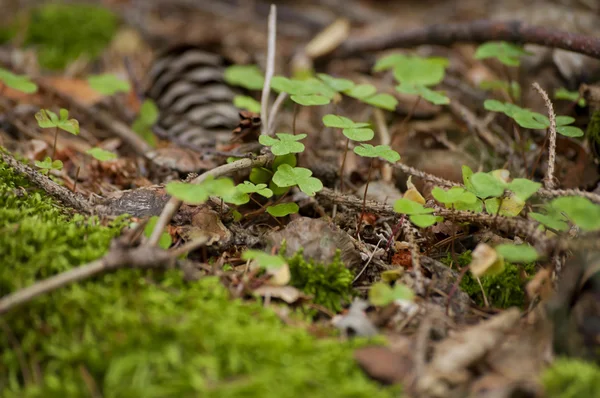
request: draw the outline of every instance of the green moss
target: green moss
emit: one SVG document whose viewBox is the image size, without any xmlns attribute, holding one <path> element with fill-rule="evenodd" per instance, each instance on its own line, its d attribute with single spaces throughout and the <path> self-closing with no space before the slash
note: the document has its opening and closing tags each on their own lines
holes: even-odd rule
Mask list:
<svg viewBox="0 0 600 398">
<path fill-rule="evenodd" d="M 489 304 L 497 308 L 506 308 L 514 306 L 521 307 L 525 304 L 525 285 L 527 281 L 523 281 L 521 276 L 523 270 L 530 276 L 534 276 L 536 269 L 534 263 L 517 265 L 517 264 L 506 263 L 504 272 L 498 275 L 481 277 L 480 280 L 486 294 Z M 480 307 L 485 305 L 480 285 L 470 272 L 467 272 L 462 279 L 460 286 Z M 459 264 L 461 268 L 470 264 L 471 260 L 471 251 L 467 251 L 457 256 Z M 452 256 L 449 254 L 442 262 L 448 265 L 453 261 Z"/>
<path fill-rule="evenodd" d="M 77 397 L 92 396 L 95 389 L 103 397 L 308 397 L 389 397 L 398 392 L 381 388 L 366 378 L 353 361 L 352 352 L 357 343 L 342 343 L 333 339 L 319 340 L 304 330 L 284 325 L 274 312 L 258 303 L 250 304 L 230 299 L 228 292 L 216 278 L 206 278 L 194 283 L 185 283 L 179 271 L 174 270 L 164 273 L 125 269 L 60 289 L 9 312 L 0 318 L 0 397 Z M 122 221 L 104 227 L 96 220 L 68 216 L 44 194 L 32 189 L 25 180 L 0 163 L 0 251 L 3 260 L 0 269 L 0 296 L 15 291 L 38 280 L 99 257 L 106 251 L 110 240 L 119 233 Z"/>
<path fill-rule="evenodd" d="M 95 60 L 110 42 L 116 32 L 118 23 L 117 18 L 112 12 L 105 8 L 99 6 L 82 4 L 47 4 L 33 9 L 32 8 L 25 36 L 25 45 L 37 47 L 40 65 L 50 69 L 62 69 L 68 64 L 84 54 Z M 11 32 L 7 31 L 3 35 L 7 36 Z"/>
<path fill-rule="evenodd" d="M 314 297 L 313 302 L 324 306 L 334 312 L 338 312 L 342 309 L 342 305 L 351 301 L 353 291 L 352 286 L 353 274 L 343 263 L 340 259 L 340 252 L 338 250 L 334 259 L 331 264 L 324 264 L 306 261 L 302 255 L 302 251 L 297 252 L 293 257 L 287 259 L 290 268 L 291 278 L 291 285 L 300 289 L 305 293 Z"/>
<path fill-rule="evenodd" d="M 563 358 L 559 358 L 549 368 L 545 370 L 542 376 L 542 380 L 547 398 L 571 398 L 594 397 L 600 397 L 600 368 L 596 364 L 576 359 Z"/>
</svg>

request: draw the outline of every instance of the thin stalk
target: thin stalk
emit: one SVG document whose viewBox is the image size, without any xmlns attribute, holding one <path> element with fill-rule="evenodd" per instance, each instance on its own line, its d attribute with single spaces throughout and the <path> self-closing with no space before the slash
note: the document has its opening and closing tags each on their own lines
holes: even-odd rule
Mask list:
<svg viewBox="0 0 600 398">
<path fill-rule="evenodd" d="M 339 173 L 340 177 L 340 192 L 343 193 L 344 185 L 344 171 L 347 154 L 349 147 L 350 140 L 351 139 L 347 138 L 346 145 L 343 157 L 342 163 L 340 167 Z"/>
<path fill-rule="evenodd" d="M 77 167 L 75 178 L 74 181 L 73 191 L 71 192 L 76 192 L 78 178 L 80 170 L 80 166 Z"/>
<path fill-rule="evenodd" d="M 58 133 L 58 129 L 59 128 L 55 127 L 55 134 L 53 146 L 52 159 L 53 161 L 55 157 L 57 143 Z"/>
<path fill-rule="evenodd" d="M 371 174 L 373 166 L 373 157 L 370 162 L 370 163 L 367 180 L 364 193 L 363 198 L 362 208 L 359 220 L 358 219 L 357 234 L 357 239 L 359 235 L 361 228 L 366 205 L 366 201 L 369 183 L 370 183 Z"/>
<path fill-rule="evenodd" d="M 296 122 L 298 111 L 298 103 L 295 103 L 294 108 L 293 118 L 292 131 L 293 135 L 296 135 Z"/>
</svg>

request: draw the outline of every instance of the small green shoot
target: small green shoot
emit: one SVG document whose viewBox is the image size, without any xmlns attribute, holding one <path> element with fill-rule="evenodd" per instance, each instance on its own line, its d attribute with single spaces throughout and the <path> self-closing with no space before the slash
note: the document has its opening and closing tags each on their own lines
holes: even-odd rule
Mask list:
<svg viewBox="0 0 600 398">
<path fill-rule="evenodd" d="M 37 92 L 38 88 L 36 84 L 31 81 L 27 76 L 15 74 L 5 69 L 0 67 L 0 82 L 6 86 L 10 88 L 24 93 L 29 94 Z"/>
<path fill-rule="evenodd" d="M 579 107 L 586 107 L 586 100 L 581 95 L 578 91 L 570 91 L 566 89 L 561 87 L 561 88 L 555 90 L 554 95 L 554 99 L 559 100 L 567 100 L 572 102 L 576 102 Z"/>
<path fill-rule="evenodd" d="M 225 71 L 224 78 L 227 83 L 231 85 L 243 87 L 250 90 L 259 90 L 263 88 L 264 82 L 264 77 L 257 65 L 231 65 Z"/>
<path fill-rule="evenodd" d="M 248 203 L 250 200 L 250 195 L 254 193 L 258 194 L 266 198 L 269 198 L 273 196 L 273 191 L 267 187 L 266 183 L 255 184 L 249 181 L 244 181 L 244 184 L 239 184 L 235 187 L 235 191 L 228 196 L 223 197 L 224 201 L 228 203 L 232 203 L 236 205 L 240 205 Z"/>
<path fill-rule="evenodd" d="M 234 106 L 240 109 L 245 109 L 251 112 L 256 113 L 260 113 L 261 109 L 260 103 L 253 98 L 249 96 L 241 95 L 236 95 L 233 100 Z"/>
<path fill-rule="evenodd" d="M 526 55 L 530 55 L 532 54 L 524 50 L 522 46 L 502 41 L 499 42 L 488 42 L 481 45 L 477 48 L 475 55 L 475 59 L 483 59 L 494 58 L 503 64 L 509 66 L 520 66 L 520 58 Z"/>
<path fill-rule="evenodd" d="M 513 244 L 501 244 L 495 247 L 496 252 L 501 256 L 507 261 L 511 263 L 529 263 L 533 262 L 537 260 L 539 256 L 536 250 L 531 246 L 524 244 L 519 245 Z"/>
<path fill-rule="evenodd" d="M 165 189 L 168 194 L 188 204 L 197 205 L 203 203 L 211 196 L 217 196 L 222 198 L 229 197 L 234 193 L 235 189 L 233 181 L 229 178 L 220 178 L 216 179 L 208 178 L 200 184 L 194 184 L 182 182 L 171 182 L 166 185 Z"/>
<path fill-rule="evenodd" d="M 42 128 L 56 128 L 61 129 L 74 135 L 78 135 L 80 130 L 79 127 L 79 122 L 75 119 L 69 119 L 69 114 L 68 110 L 64 109 L 60 109 L 59 116 L 58 116 L 53 112 L 46 109 L 42 109 L 35 114 L 38 125 Z"/>
<path fill-rule="evenodd" d="M 168 232 L 162 231 L 158 244 L 159 247 L 165 250 L 169 248 L 172 243 L 172 238 Z M 148 221 L 144 228 L 144 236 L 149 238 L 154 230 L 159 217 L 157 216 L 152 216 Z"/>
<path fill-rule="evenodd" d="M 368 144 L 363 144 L 354 148 L 354 152 L 358 155 L 363 157 L 376 158 L 378 157 L 384 159 L 390 163 L 394 163 L 400 160 L 400 156 L 397 152 L 392 149 L 387 145 L 379 145 L 375 146 Z"/>
<path fill-rule="evenodd" d="M 374 137 L 374 133 L 372 129 L 368 128 L 369 123 L 361 123 L 354 122 L 348 118 L 341 116 L 331 114 L 327 114 L 322 119 L 325 126 L 329 127 L 342 129 L 342 132 L 347 139 L 355 141 L 369 141 Z"/>
<path fill-rule="evenodd" d="M 306 134 L 300 134 L 296 135 L 281 133 L 277 133 L 277 139 L 266 135 L 261 135 L 259 138 L 259 142 L 263 145 L 271 147 L 272 153 L 277 156 L 282 156 L 290 154 L 303 152 L 305 148 L 304 144 L 298 142 L 306 137 Z"/>
<path fill-rule="evenodd" d="M 435 209 L 427 208 L 416 202 L 404 198 L 400 198 L 394 204 L 394 210 L 398 213 L 408 215 L 411 222 L 416 225 L 422 228 L 428 227 L 438 222 L 443 220 L 442 217 L 432 215 Z"/>
<path fill-rule="evenodd" d="M 40 172 L 45 175 L 48 175 L 51 170 L 55 170 L 60 171 L 63 167 L 63 163 L 59 160 L 55 160 L 53 161 L 50 157 L 46 157 L 43 161 L 35 161 L 35 166 L 41 169 Z"/>
<path fill-rule="evenodd" d="M 283 203 L 275 205 L 270 206 L 266 208 L 267 213 L 275 217 L 284 217 L 288 215 L 298 213 L 300 207 L 296 203 L 292 202 L 287 203 Z"/>
<path fill-rule="evenodd" d="M 432 194 L 437 201 L 444 204 L 448 208 L 452 208 L 456 210 L 467 210 L 477 212 L 481 212 L 483 208 L 482 203 L 473 193 L 468 191 L 461 187 L 453 187 L 448 190 L 445 190 L 439 187 L 433 187 Z"/>
<path fill-rule="evenodd" d="M 88 82 L 91 88 L 102 95 L 111 96 L 120 92 L 127 93 L 131 91 L 131 86 L 129 82 L 121 79 L 116 76 L 112 74 L 102 74 L 88 77 Z"/>
<path fill-rule="evenodd" d="M 377 282 L 372 285 L 369 291 L 369 301 L 372 305 L 379 306 L 386 306 L 398 300 L 403 301 L 413 301 L 415 296 L 414 292 L 408 287 L 402 284 L 395 283 L 393 289 L 389 284 L 382 282 Z"/>
<path fill-rule="evenodd" d="M 273 176 L 272 181 L 278 186 L 282 188 L 285 187 L 291 187 L 297 185 L 300 189 L 302 191 L 309 196 L 314 196 L 316 192 L 320 191 L 323 187 L 322 181 L 312 176 L 312 171 L 308 169 L 300 167 L 292 167 L 287 164 L 281 164 Z"/>
<path fill-rule="evenodd" d="M 151 99 L 146 99 L 142 104 L 137 118 L 133 123 L 132 130 L 141 136 L 147 142 L 152 146 L 156 146 L 156 139 L 152 131 L 152 128 L 157 121 L 159 116 L 159 112 L 155 103 Z"/>
<path fill-rule="evenodd" d="M 118 156 L 114 153 L 103 149 L 98 147 L 94 147 L 86 151 L 86 153 L 90 155 L 97 160 L 102 162 L 116 159 L 117 157 Z"/>
</svg>

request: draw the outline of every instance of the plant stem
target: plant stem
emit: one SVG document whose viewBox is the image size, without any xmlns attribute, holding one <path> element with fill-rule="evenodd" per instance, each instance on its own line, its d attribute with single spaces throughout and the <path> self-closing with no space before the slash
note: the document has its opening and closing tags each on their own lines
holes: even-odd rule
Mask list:
<svg viewBox="0 0 600 398">
<path fill-rule="evenodd" d="M 52 159 L 53 160 L 54 160 L 56 152 L 57 141 L 58 135 L 58 129 L 59 128 L 55 127 L 55 134 L 53 146 Z"/>
<path fill-rule="evenodd" d="M 80 170 L 80 166 L 78 166 L 76 172 L 75 178 L 74 181 L 73 192 L 76 192 L 77 183 Z"/>
<path fill-rule="evenodd" d="M 294 108 L 293 118 L 292 131 L 293 135 L 296 135 L 296 122 L 298 111 L 298 103 L 295 103 Z"/>
<path fill-rule="evenodd" d="M 371 158 L 369 169 L 368 173 L 367 182 L 365 186 L 365 191 L 364 191 L 362 208 L 359 220 L 358 219 L 357 234 L 357 239 L 359 235 L 361 230 L 362 222 L 365 210 L 368 187 L 370 182 L 371 174 L 373 166 L 373 158 Z"/>
<path fill-rule="evenodd" d="M 339 173 L 340 177 L 340 192 L 343 193 L 344 185 L 344 171 L 347 154 L 349 147 L 350 140 L 351 139 L 347 138 L 346 145 L 343 157 L 342 163 L 340 167 Z"/>
</svg>

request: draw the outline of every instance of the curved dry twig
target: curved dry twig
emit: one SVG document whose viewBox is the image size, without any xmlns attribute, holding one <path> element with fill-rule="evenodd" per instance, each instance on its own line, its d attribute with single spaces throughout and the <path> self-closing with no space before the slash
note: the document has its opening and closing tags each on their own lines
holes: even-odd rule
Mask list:
<svg viewBox="0 0 600 398">
<path fill-rule="evenodd" d="M 537 92 L 541 95 L 545 103 L 548 112 L 548 116 L 550 121 L 550 125 L 548 133 L 549 135 L 549 148 L 548 146 L 549 156 L 547 173 L 543 181 L 546 189 L 553 189 L 556 185 L 554 173 L 556 154 L 556 137 L 557 133 L 556 128 L 556 117 L 551 100 L 545 90 L 544 91 L 536 81 L 532 85 Z"/>
</svg>

